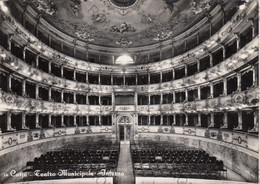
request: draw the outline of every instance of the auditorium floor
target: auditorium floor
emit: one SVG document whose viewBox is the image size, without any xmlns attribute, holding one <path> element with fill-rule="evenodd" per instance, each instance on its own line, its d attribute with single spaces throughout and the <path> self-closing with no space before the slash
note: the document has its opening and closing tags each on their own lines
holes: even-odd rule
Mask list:
<svg viewBox="0 0 260 184">
<path fill-rule="evenodd" d="M 134 175 L 133 170 L 130 150 L 130 146 L 129 142 L 123 143 L 125 142 L 121 142 L 120 145 L 120 152 L 119 156 L 117 172 L 123 172 L 124 174 L 124 176 L 117 176 L 115 180 L 115 183 L 118 184 L 133 184 L 135 183 L 134 179 Z"/>
</svg>

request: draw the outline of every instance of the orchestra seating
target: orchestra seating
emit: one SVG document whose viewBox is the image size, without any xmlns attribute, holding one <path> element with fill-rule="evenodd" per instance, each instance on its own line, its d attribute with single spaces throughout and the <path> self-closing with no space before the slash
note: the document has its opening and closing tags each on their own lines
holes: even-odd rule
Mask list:
<svg viewBox="0 0 260 184">
<path fill-rule="evenodd" d="M 34 161 L 27 162 L 27 166 L 24 172 L 29 173 L 24 180 L 35 180 L 58 179 L 76 178 L 87 177 L 95 177 L 104 176 L 104 172 L 112 175 L 111 173 L 115 172 L 117 167 L 119 154 L 119 144 L 113 144 L 107 140 L 103 142 L 93 143 L 89 143 L 78 145 L 66 145 L 61 149 L 53 151 L 49 151 L 34 159 Z"/>
<path fill-rule="evenodd" d="M 220 161 L 206 153 L 205 151 L 196 149 L 185 148 L 185 146 L 171 145 L 162 143 L 159 145 L 154 142 L 150 141 L 144 141 L 147 143 L 131 143 L 131 153 L 133 165 L 135 176 L 160 177 L 166 177 L 189 178 L 193 178 L 216 179 L 221 179 L 226 169 L 224 168 L 223 161 Z"/>
</svg>

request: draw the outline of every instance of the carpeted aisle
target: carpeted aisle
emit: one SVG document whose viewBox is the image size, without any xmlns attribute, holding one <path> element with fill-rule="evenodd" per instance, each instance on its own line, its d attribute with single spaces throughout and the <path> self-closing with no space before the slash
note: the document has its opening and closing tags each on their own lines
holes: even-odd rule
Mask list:
<svg viewBox="0 0 260 184">
<path fill-rule="evenodd" d="M 117 172 L 123 172 L 124 174 L 124 176 L 117 176 L 116 179 L 115 183 L 118 184 L 134 184 L 134 176 L 132 164 L 130 149 L 130 145 L 129 142 L 123 143 L 125 142 L 121 142 L 120 147 L 120 152 L 119 156 Z"/>
</svg>

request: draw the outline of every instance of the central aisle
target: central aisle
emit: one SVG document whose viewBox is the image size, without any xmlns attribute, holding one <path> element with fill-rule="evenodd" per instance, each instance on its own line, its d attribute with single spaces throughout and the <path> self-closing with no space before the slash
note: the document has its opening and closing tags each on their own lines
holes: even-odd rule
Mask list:
<svg viewBox="0 0 260 184">
<path fill-rule="evenodd" d="M 131 157 L 130 150 L 130 143 L 128 142 L 121 141 L 120 144 L 120 151 L 118 163 L 117 172 L 123 172 L 124 174 L 124 176 L 117 176 L 116 180 L 116 184 L 134 184 L 134 175 L 133 170 Z"/>
</svg>

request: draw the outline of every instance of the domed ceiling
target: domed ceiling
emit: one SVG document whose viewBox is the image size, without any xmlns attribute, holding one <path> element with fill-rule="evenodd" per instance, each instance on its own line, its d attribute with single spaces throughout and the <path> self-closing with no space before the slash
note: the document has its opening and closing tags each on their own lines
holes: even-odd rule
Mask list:
<svg viewBox="0 0 260 184">
<path fill-rule="evenodd" d="M 32 1 L 32 6 L 36 11 L 44 13 L 43 16 L 48 22 L 61 31 L 83 41 L 102 46 L 117 47 L 137 47 L 154 44 L 164 40 L 169 39 L 181 33 L 205 16 L 206 12 L 213 7 L 214 0 L 47 0 L 38 0 L 36 1 Z"/>
</svg>

